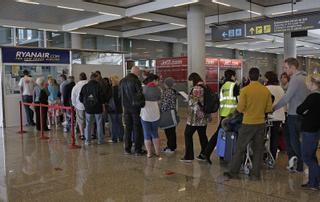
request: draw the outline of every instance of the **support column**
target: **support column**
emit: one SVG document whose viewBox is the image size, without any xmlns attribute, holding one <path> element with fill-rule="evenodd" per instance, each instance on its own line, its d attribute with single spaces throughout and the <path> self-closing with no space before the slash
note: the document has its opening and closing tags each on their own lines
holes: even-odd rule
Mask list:
<svg viewBox="0 0 320 202">
<path fill-rule="evenodd" d="M 187 23 L 188 57 L 188 75 L 193 72 L 194 72 L 198 73 L 205 81 L 206 70 L 205 72 L 205 19 L 203 6 L 199 5 L 190 5 L 189 8 L 187 15 Z"/>
<path fill-rule="evenodd" d="M 296 38 L 292 38 L 291 36 L 291 32 L 287 32 L 285 33 L 284 34 L 284 57 L 285 59 L 291 57 L 292 57 L 296 58 L 297 54 L 296 42 Z"/>
<path fill-rule="evenodd" d="M 73 34 L 72 32 L 71 37 L 71 48 L 74 49 L 81 49 L 82 47 L 82 39 L 80 34 Z"/>
</svg>

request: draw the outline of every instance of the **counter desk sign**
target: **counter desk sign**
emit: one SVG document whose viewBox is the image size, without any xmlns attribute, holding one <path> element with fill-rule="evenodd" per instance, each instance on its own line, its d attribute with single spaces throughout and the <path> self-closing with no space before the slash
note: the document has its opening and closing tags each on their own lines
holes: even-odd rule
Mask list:
<svg viewBox="0 0 320 202">
<path fill-rule="evenodd" d="M 6 47 L 2 48 L 2 53 L 3 63 L 9 63 L 13 64 L 17 63 L 34 64 L 69 64 L 70 62 L 70 54 L 68 50 L 45 49 L 44 49 L 22 48 Z"/>
</svg>

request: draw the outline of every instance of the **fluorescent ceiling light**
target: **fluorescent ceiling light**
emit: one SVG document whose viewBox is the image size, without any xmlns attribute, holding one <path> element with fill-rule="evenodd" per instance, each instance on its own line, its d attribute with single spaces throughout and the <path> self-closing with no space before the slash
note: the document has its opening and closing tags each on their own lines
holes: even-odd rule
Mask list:
<svg viewBox="0 0 320 202">
<path fill-rule="evenodd" d="M 3 27 L 11 28 L 15 28 L 17 26 L 7 25 L 0 25 Z"/>
<path fill-rule="evenodd" d="M 84 9 L 78 8 L 69 7 L 63 6 L 58 5 L 57 7 L 59 8 L 71 10 L 82 11 L 84 11 Z"/>
<path fill-rule="evenodd" d="M 241 45 L 250 44 L 247 42 L 241 42 L 237 43 L 234 44 L 238 45 Z"/>
<path fill-rule="evenodd" d="M 289 10 L 287 11 L 277 12 L 270 14 L 273 15 L 277 15 L 290 13 L 299 11 L 297 10 Z"/>
<path fill-rule="evenodd" d="M 110 13 L 104 12 L 97 12 L 100 14 L 105 15 L 116 16 L 121 17 L 121 15 L 117 14 Z"/>
<path fill-rule="evenodd" d="M 259 41 L 255 42 L 255 44 L 264 43 L 269 43 L 271 41 Z"/>
<path fill-rule="evenodd" d="M 248 12 L 253 14 L 260 15 L 261 17 L 262 14 L 254 11 L 248 10 L 247 9 Z"/>
<path fill-rule="evenodd" d="M 169 24 L 182 27 L 186 27 L 186 25 L 175 23 L 171 23 Z"/>
<path fill-rule="evenodd" d="M 70 33 L 77 34 L 88 34 L 85 32 L 72 32 Z"/>
<path fill-rule="evenodd" d="M 85 27 L 87 27 L 99 24 L 100 23 L 93 23 L 89 24 L 84 26 Z"/>
<path fill-rule="evenodd" d="M 314 57 L 314 55 L 304 55 L 304 57 Z"/>
<path fill-rule="evenodd" d="M 115 35 L 105 35 L 103 36 L 110 37 L 119 38 L 119 36 Z"/>
<path fill-rule="evenodd" d="M 16 0 L 16 2 L 24 3 L 28 4 L 39 5 L 40 3 L 26 0 Z"/>
<path fill-rule="evenodd" d="M 214 46 L 219 48 L 222 47 L 226 47 L 228 45 L 218 45 Z"/>
<path fill-rule="evenodd" d="M 54 32 L 58 32 L 58 30 L 49 29 L 43 28 L 38 28 L 39 30 L 48 31 Z"/>
<path fill-rule="evenodd" d="M 177 7 L 186 5 L 199 2 L 199 0 L 192 0 L 192 1 L 184 3 L 174 5 L 174 7 Z"/>
<path fill-rule="evenodd" d="M 145 18 L 137 17 L 132 17 L 133 19 L 145 21 L 151 21 L 153 20 Z"/>
<path fill-rule="evenodd" d="M 232 5 L 228 4 L 214 0 L 212 0 L 212 3 L 220 4 L 221 5 L 229 7 Z"/>
<path fill-rule="evenodd" d="M 147 39 L 150 41 L 159 41 L 161 40 L 153 39 Z"/>
</svg>

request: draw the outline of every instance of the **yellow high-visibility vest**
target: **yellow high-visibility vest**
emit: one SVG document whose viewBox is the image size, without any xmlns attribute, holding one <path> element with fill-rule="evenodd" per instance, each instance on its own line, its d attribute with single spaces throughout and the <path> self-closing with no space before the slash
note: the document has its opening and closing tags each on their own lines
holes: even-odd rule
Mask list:
<svg viewBox="0 0 320 202">
<path fill-rule="evenodd" d="M 227 81 L 222 87 L 220 91 L 220 116 L 225 117 L 229 116 L 231 114 L 236 110 L 237 106 L 237 102 L 236 98 L 233 93 L 236 83 L 234 82 Z"/>
</svg>

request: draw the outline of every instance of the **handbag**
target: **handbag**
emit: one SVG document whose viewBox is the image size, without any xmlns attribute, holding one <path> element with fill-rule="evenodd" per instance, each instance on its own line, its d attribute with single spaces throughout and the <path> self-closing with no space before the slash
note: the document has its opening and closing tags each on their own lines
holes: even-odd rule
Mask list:
<svg viewBox="0 0 320 202">
<path fill-rule="evenodd" d="M 173 127 L 177 126 L 180 120 L 179 116 L 178 116 L 176 111 L 175 110 L 172 110 L 163 112 L 160 113 L 159 128 L 164 129 L 172 128 Z"/>
</svg>

